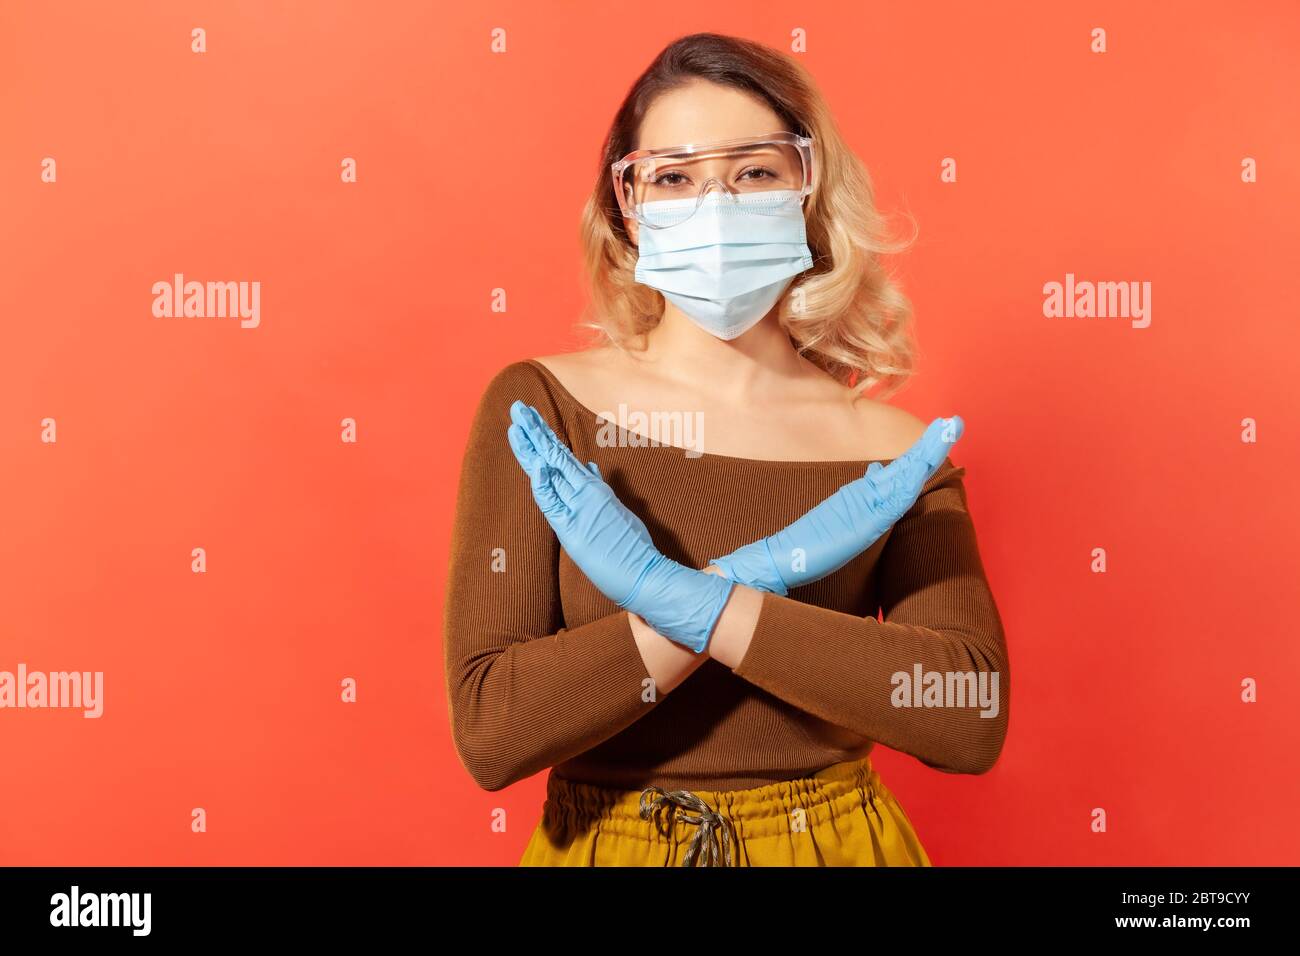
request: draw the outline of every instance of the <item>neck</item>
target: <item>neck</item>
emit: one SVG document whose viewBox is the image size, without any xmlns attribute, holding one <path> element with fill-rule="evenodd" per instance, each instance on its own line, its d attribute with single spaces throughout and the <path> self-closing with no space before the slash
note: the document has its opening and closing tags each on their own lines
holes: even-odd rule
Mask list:
<svg viewBox="0 0 1300 956">
<path fill-rule="evenodd" d="M 786 378 L 801 373 L 803 362 L 778 320 L 776 307 L 744 334 L 730 341 L 722 340 L 702 329 L 671 303 L 666 303 L 665 311 L 659 324 L 647 334 L 643 358 L 656 366 L 662 375 L 699 390 L 708 390 L 720 398 L 743 402 L 768 385 L 772 378 Z"/>
</svg>

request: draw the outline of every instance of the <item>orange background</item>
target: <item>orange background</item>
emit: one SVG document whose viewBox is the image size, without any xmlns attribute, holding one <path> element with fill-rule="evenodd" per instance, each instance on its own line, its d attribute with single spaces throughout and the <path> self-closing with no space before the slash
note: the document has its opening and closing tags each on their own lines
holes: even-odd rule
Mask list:
<svg viewBox="0 0 1300 956">
<path fill-rule="evenodd" d="M 105 716 L 58 710 L 0 710 L 0 861 L 13 864 L 515 864 L 540 813 L 545 774 L 498 793 L 479 792 L 451 748 L 442 670 L 441 609 L 455 487 L 470 416 L 488 379 L 509 361 L 571 348 L 582 295 L 576 227 L 604 134 L 625 91 L 664 43 L 698 29 L 740 34 L 787 50 L 793 27 L 808 31 L 806 62 L 876 180 L 882 207 L 916 215 L 922 238 L 896 268 L 917 309 L 921 372 L 895 402 L 923 419 L 958 411 L 968 424 L 959 453 L 991 583 L 1007 629 L 1013 671 L 1011 733 L 999 764 L 985 777 L 946 776 L 880 747 L 874 757 L 937 864 L 1283 864 L 1298 860 L 1297 546 L 1296 258 L 1300 248 L 1300 9 L 1295 4 L 723 3 L 624 9 L 606 3 L 228 2 L 43 3 L 0 2 L 0 462 L 1 669 L 105 671 Z M 262 282 L 261 327 L 242 330 L 234 319 L 154 319 L 151 284 L 179 272 L 193 279 Z M 1042 285 L 1065 277 L 1152 282 L 1153 324 L 1043 318 Z M 339 703 L 339 680 L 359 681 L 359 703 Z M 1089 572 L 1092 548 L 1108 549 L 1109 574 Z M 1259 681 L 1259 703 L 1239 702 L 1242 677 Z M 1259 183 L 1239 181 L 1244 156 L 1258 159 Z M 958 183 L 938 181 L 943 157 L 958 160 Z M 1095 26 L 1108 30 L 1109 53 L 1088 51 Z M 358 420 L 358 444 L 339 441 L 342 418 Z M 1259 421 L 1259 443 L 1241 443 L 1242 418 Z M 207 574 L 190 572 L 191 548 L 208 550 Z M 507 30 L 507 54 L 490 53 L 491 28 Z M 342 158 L 357 158 L 358 183 L 340 182 Z M 39 441 L 43 418 L 58 420 L 58 444 Z M 207 809 L 208 832 L 190 832 L 191 808 Z M 1090 832 L 1092 808 L 1107 809 L 1109 832 Z M 495 287 L 507 289 L 509 312 L 488 311 Z M 194 26 L 207 29 L 207 53 L 189 51 Z M 39 180 L 45 156 L 58 161 L 58 183 Z M 490 829 L 493 809 L 507 811 L 507 832 Z"/>
</svg>

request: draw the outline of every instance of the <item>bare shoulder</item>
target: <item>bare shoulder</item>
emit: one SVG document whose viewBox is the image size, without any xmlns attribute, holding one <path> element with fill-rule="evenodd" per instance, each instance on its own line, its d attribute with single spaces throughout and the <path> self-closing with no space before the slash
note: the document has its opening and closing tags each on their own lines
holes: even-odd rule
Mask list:
<svg viewBox="0 0 1300 956">
<path fill-rule="evenodd" d="M 601 397 L 607 390 L 612 372 L 621 357 L 617 349 L 605 346 L 585 350 L 535 357 L 533 361 L 545 367 L 569 393 L 585 404 L 601 401 Z"/>
<path fill-rule="evenodd" d="M 821 433 L 833 435 L 834 457 L 885 460 L 899 457 L 914 445 L 925 432 L 927 424 L 910 412 L 881 400 L 860 394 L 812 363 L 806 362 L 803 379 L 810 391 L 811 409 L 817 409 L 822 421 L 835 423 L 837 427 Z"/>
<path fill-rule="evenodd" d="M 879 457 L 890 459 L 901 456 L 919 440 L 927 429 L 928 424 L 910 412 L 882 401 L 865 397 L 857 397 L 852 403 L 866 441 L 879 450 Z"/>
<path fill-rule="evenodd" d="M 593 377 L 609 367 L 611 361 L 617 354 L 617 350 L 605 346 L 584 350 L 536 357 L 532 360 L 543 365 L 563 381 L 566 376 L 582 379 Z"/>
</svg>

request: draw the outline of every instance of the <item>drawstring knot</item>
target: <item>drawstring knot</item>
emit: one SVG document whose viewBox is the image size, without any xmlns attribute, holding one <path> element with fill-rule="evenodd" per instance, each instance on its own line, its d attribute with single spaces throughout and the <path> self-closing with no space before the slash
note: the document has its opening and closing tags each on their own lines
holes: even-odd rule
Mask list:
<svg viewBox="0 0 1300 956">
<path fill-rule="evenodd" d="M 640 796 L 640 815 L 642 819 L 654 818 L 657 828 L 665 835 L 670 834 L 675 818 L 699 827 L 690 843 L 682 866 L 734 866 L 732 822 L 725 816 L 716 811 L 695 794 L 687 790 L 666 791 L 658 787 L 651 786 L 644 789 Z"/>
</svg>

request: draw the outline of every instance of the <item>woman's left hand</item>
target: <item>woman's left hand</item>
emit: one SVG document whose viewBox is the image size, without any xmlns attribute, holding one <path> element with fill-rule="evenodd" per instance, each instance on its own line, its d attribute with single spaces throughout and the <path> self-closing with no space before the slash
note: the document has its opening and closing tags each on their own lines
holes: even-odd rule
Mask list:
<svg viewBox="0 0 1300 956">
<path fill-rule="evenodd" d="M 789 589 L 816 581 L 840 568 L 870 547 L 912 507 L 926 482 L 932 476 L 965 429 L 961 416 L 934 419 L 920 439 L 905 453 L 885 467 L 874 461 L 863 476 L 845 485 L 781 531 L 740 548 L 726 556 L 709 560 L 729 579 L 759 590 L 786 595 Z"/>
</svg>

